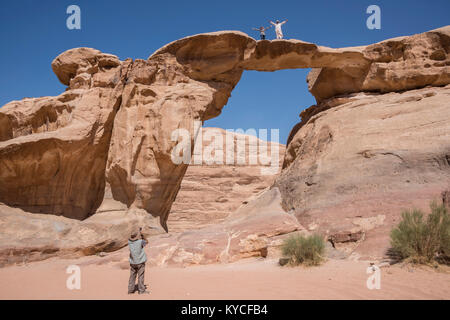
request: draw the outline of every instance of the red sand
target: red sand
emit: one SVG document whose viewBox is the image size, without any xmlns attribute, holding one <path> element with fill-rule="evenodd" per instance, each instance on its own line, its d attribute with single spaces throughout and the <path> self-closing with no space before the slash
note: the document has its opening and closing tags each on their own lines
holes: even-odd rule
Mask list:
<svg viewBox="0 0 450 320">
<path fill-rule="evenodd" d="M 369 290 L 366 285 L 368 262 L 331 260 L 319 267 L 306 268 L 281 267 L 277 265 L 275 260 L 263 260 L 251 259 L 232 264 L 199 266 L 183 268 L 146 267 L 146 282 L 149 286 L 150 295 L 127 294 L 128 270 L 119 269 L 117 262 L 100 265 L 91 263 L 103 258 L 93 257 L 76 260 L 67 260 L 53 259 L 21 266 L 13 266 L 0 269 L 0 299 L 450 299 L 450 277 L 448 273 L 435 271 L 430 268 L 419 268 L 392 266 L 381 269 L 381 290 Z M 70 290 L 66 289 L 66 280 L 69 276 L 66 272 L 66 266 L 79 263 L 81 270 L 81 290 Z"/>
</svg>

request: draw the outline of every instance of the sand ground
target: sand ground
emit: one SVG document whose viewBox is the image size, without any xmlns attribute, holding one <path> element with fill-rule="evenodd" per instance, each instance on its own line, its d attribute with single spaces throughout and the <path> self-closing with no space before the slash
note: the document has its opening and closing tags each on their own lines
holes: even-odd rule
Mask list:
<svg viewBox="0 0 450 320">
<path fill-rule="evenodd" d="M 358 261 L 330 260 L 321 266 L 309 268 L 299 267 L 279 267 L 276 260 L 249 259 L 230 264 L 196 266 L 183 268 L 179 267 L 146 267 L 146 283 L 151 291 L 149 295 L 127 294 L 128 270 L 113 263 L 99 264 L 91 261 L 100 257 L 91 257 L 74 260 L 53 259 L 17 266 L 11 266 L 0 269 L 0 299 L 450 299 L 450 274 L 444 270 L 434 270 L 428 267 L 416 267 L 395 265 L 381 268 L 381 288 L 370 290 L 366 286 L 368 262 Z M 66 267 L 75 264 L 80 265 L 81 274 L 81 290 L 69 290 L 66 286 L 66 280 L 70 275 L 66 273 Z"/>
</svg>

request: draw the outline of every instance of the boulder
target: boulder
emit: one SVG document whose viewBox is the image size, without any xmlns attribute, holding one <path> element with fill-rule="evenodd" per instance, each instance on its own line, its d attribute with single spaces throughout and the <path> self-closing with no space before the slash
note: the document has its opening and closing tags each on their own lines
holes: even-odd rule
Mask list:
<svg viewBox="0 0 450 320">
<path fill-rule="evenodd" d="M 30 213 L 17 208 L 13 208 L 0 204 L 0 267 L 15 264 L 22 264 L 54 257 L 75 258 L 82 256 L 97 254 L 104 257 L 107 252 L 112 252 L 120 249 L 127 245 L 128 239 L 132 231 L 138 226 L 145 226 L 143 233 L 148 237 L 165 232 L 160 226 L 158 220 L 153 218 L 146 213 L 138 210 L 117 212 L 99 213 L 81 222 L 77 220 L 55 215 Z"/>
</svg>

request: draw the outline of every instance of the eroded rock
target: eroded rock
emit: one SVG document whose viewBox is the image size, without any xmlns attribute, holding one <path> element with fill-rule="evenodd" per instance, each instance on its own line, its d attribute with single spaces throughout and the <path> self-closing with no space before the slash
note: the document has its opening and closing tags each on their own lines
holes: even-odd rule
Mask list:
<svg viewBox="0 0 450 320">
<path fill-rule="evenodd" d="M 49 258 L 56 256 L 68 258 L 74 258 L 87 255 L 101 254 L 118 250 L 127 245 L 127 240 L 131 231 L 138 226 L 145 226 L 143 233 L 150 237 L 164 232 L 160 225 L 158 220 L 151 217 L 146 212 L 137 210 L 117 212 L 99 213 L 81 222 L 76 220 L 54 215 L 30 213 L 17 208 L 13 208 L 0 204 L 0 267 L 13 264 L 22 264 Z"/>
<path fill-rule="evenodd" d="M 285 157 L 284 168 L 274 184 L 280 188 L 285 210 L 294 212 L 302 225 L 316 224 L 316 231 L 332 234 L 357 228 L 366 229 L 366 239 L 356 250 L 381 257 L 389 245 L 389 233 L 392 226 L 398 223 L 402 210 L 417 207 L 428 211 L 429 201 L 440 199 L 442 190 L 447 190 L 450 179 L 450 166 L 447 160 L 450 153 L 450 86 L 406 91 L 402 93 L 372 94 L 360 93 L 330 100 L 306 110 L 304 119 L 291 134 Z"/>
<path fill-rule="evenodd" d="M 53 214 L 78 219 L 84 219 L 94 213 L 101 203 L 105 189 L 105 167 L 110 144 L 114 118 L 122 100 L 122 93 L 126 80 L 125 76 L 131 60 L 118 64 L 109 64 L 107 70 L 101 61 L 106 56 L 93 49 L 80 48 L 71 50 L 58 56 L 53 65 L 59 77 L 66 81 L 69 75 L 73 76 L 68 90 L 57 97 L 45 97 L 11 102 L 0 109 L 0 121 L 1 125 L 0 140 L 0 202 L 32 212 Z M 83 84 L 74 81 L 81 71 L 86 80 Z M 87 74 L 81 67 L 95 70 Z M 116 57 L 105 55 L 110 59 L 119 62 Z M 98 85 L 96 79 L 102 78 L 102 84 Z M 71 65 L 79 65 L 75 72 Z"/>
<path fill-rule="evenodd" d="M 35 213 L 45 213 L 83 220 L 95 214 L 118 211 L 143 210 L 159 220 L 167 231 L 167 220 L 189 162 L 177 164 L 172 161 L 172 152 L 179 141 L 172 136 L 175 129 L 187 129 L 192 153 L 195 139 L 195 121 L 203 122 L 219 115 L 244 70 L 272 71 L 289 68 L 315 67 L 308 77 L 309 88 L 319 104 L 302 112 L 302 121 L 291 131 L 282 173 L 276 184 L 280 189 L 284 208 L 293 211 L 302 225 L 318 224 L 318 231 L 333 232 L 346 229 L 355 216 L 368 217 L 391 212 L 406 204 L 421 203 L 445 189 L 443 181 L 448 181 L 449 102 L 449 26 L 417 35 L 387 40 L 367 47 L 332 49 L 296 40 L 257 41 L 240 32 L 228 31 L 197 35 L 178 40 L 161 48 L 145 60 L 120 60 L 116 57 L 90 48 L 71 49 L 58 56 L 51 64 L 55 74 L 69 88 L 59 96 L 13 101 L 0 109 L 0 202 Z M 264 252 L 265 242 L 249 233 L 234 240 L 227 235 L 233 224 L 229 222 L 218 230 L 202 230 L 204 242 L 199 243 L 199 235 L 185 234 L 167 241 L 183 244 L 175 247 L 174 261 L 217 261 L 216 248 L 223 248 L 222 243 L 238 241 L 245 252 Z M 250 229 L 248 223 L 267 228 L 271 216 L 258 215 L 241 222 L 236 228 Z M 395 221 L 395 215 L 386 214 L 385 228 Z M 384 226 L 368 232 L 379 232 Z M 283 220 L 293 216 L 281 215 Z"/>
<path fill-rule="evenodd" d="M 323 67 L 319 69 L 312 70 L 308 76 L 308 86 L 310 91 L 315 97 L 318 102 L 340 95 L 358 92 L 378 92 L 382 93 L 415 89 L 427 86 L 444 86 L 450 83 L 450 25 L 427 32 L 407 37 L 401 37 L 390 39 L 364 47 L 352 48 L 362 53 L 363 57 L 371 63 L 362 67 L 349 67 L 345 66 L 331 67 Z"/>
<path fill-rule="evenodd" d="M 285 146 L 281 144 L 266 142 L 251 136 L 234 132 L 231 133 L 219 128 L 202 128 L 203 139 L 197 138 L 193 157 L 181 184 L 181 188 L 172 206 L 167 225 L 170 232 L 178 232 L 201 228 L 211 224 L 220 223 L 241 206 L 244 201 L 272 185 L 275 178 L 280 171 L 284 156 Z M 272 150 L 279 154 L 272 156 Z M 227 137 L 233 143 L 227 142 Z M 252 160 L 248 157 L 252 153 Z M 202 142 L 201 148 L 197 145 Z"/>
</svg>

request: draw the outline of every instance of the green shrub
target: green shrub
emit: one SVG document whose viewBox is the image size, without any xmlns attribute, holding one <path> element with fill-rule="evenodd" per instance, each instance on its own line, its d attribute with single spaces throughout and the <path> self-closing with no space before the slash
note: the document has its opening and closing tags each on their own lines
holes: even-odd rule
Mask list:
<svg viewBox="0 0 450 320">
<path fill-rule="evenodd" d="M 283 255 L 290 259 L 289 263 L 294 265 L 303 264 L 310 266 L 313 265 L 318 265 L 322 262 L 325 249 L 325 243 L 322 237 L 319 235 L 304 236 L 300 235 L 293 235 L 286 239 L 283 243 L 282 247 L 282 251 Z"/>
<path fill-rule="evenodd" d="M 430 204 L 431 212 L 425 220 L 423 211 L 415 209 L 402 212 L 402 221 L 391 232 L 391 246 L 394 253 L 401 259 L 407 259 L 415 263 L 428 263 L 439 256 L 449 256 L 450 252 L 450 219 L 447 208 L 443 205 L 437 205 L 435 201 Z"/>
</svg>

